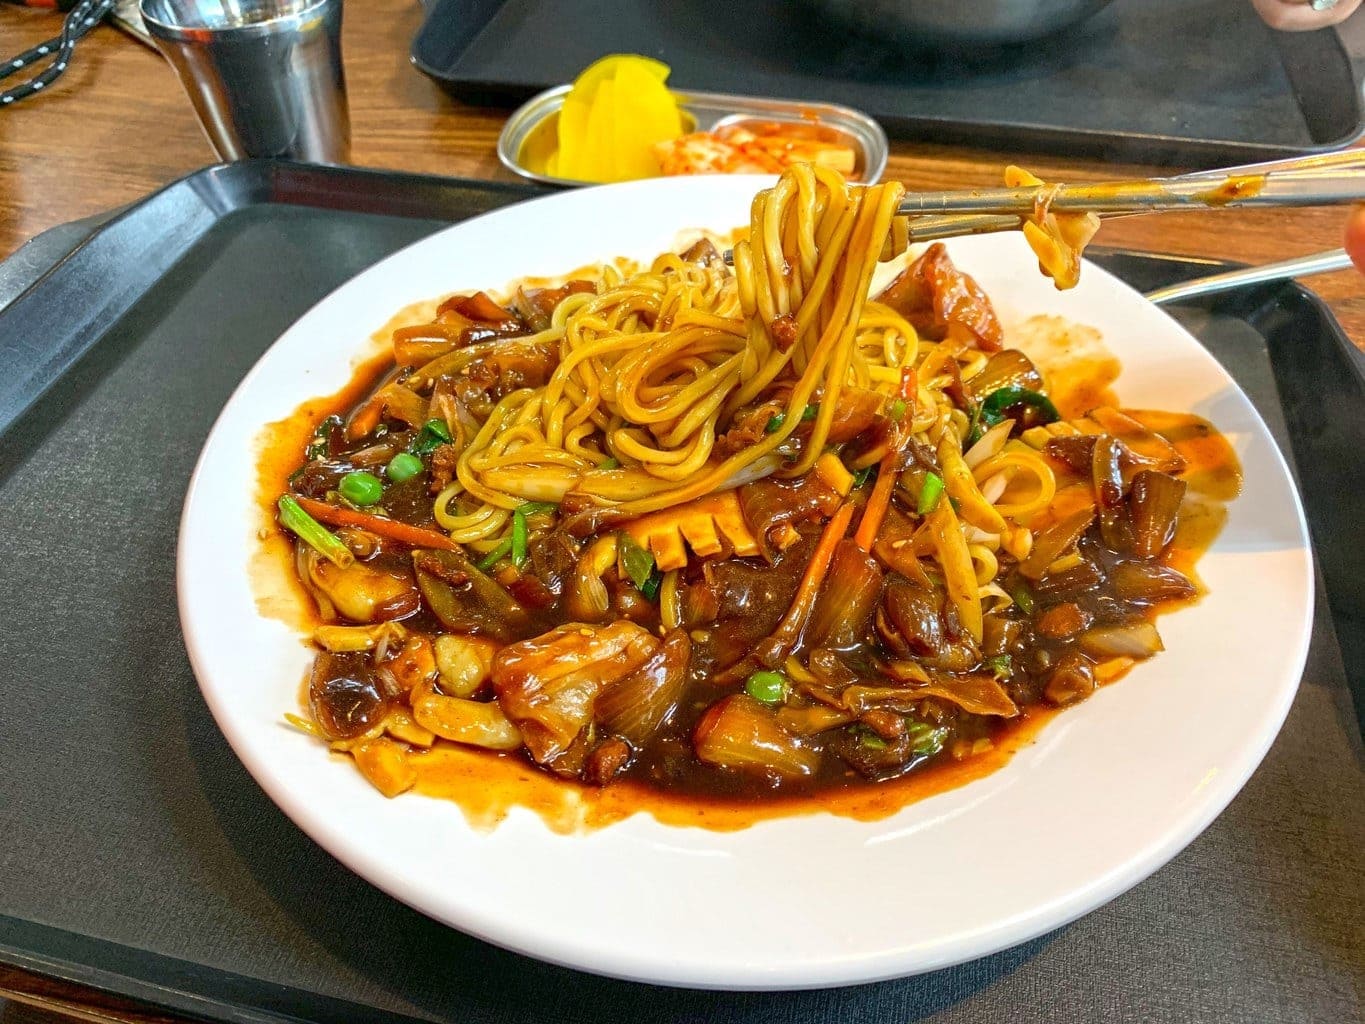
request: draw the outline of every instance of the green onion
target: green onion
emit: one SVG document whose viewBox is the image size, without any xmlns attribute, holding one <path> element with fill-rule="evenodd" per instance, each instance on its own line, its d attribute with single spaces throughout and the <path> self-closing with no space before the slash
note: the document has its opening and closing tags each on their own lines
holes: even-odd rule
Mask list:
<svg viewBox="0 0 1365 1024">
<path fill-rule="evenodd" d="M 614 457 L 608 457 L 596 467 L 600 470 L 613 470 L 621 468 L 621 463 Z"/>
<path fill-rule="evenodd" d="M 932 472 L 926 472 L 917 503 L 917 513 L 922 516 L 928 515 L 934 510 L 944 490 L 945 484 L 943 478 Z"/>
<path fill-rule="evenodd" d="M 423 464 L 418 457 L 407 452 L 400 452 L 391 459 L 387 465 L 385 471 L 388 479 L 396 483 L 401 483 L 419 474 L 424 469 Z"/>
<path fill-rule="evenodd" d="M 621 563 L 627 575 L 639 590 L 643 591 L 655 569 L 654 556 L 626 533 L 620 533 L 618 543 Z"/>
<path fill-rule="evenodd" d="M 527 557 L 528 530 L 526 514 L 519 508 L 513 511 L 510 554 L 514 565 L 520 569 L 525 562 Z"/>
<path fill-rule="evenodd" d="M 354 556 L 344 543 L 303 510 L 293 497 L 285 495 L 278 500 L 279 522 L 335 565 L 344 568 L 354 563 Z"/>
<path fill-rule="evenodd" d="M 1008 654 L 1002 654 L 987 659 L 985 663 L 995 676 L 1002 678 L 1006 677 L 1012 672 L 1012 657 Z"/>
<path fill-rule="evenodd" d="M 382 497 L 383 485 L 379 478 L 367 472 L 351 472 L 344 475 L 339 482 L 338 491 L 345 500 L 356 506 L 368 506 L 376 504 Z"/>
<path fill-rule="evenodd" d="M 649 600 L 653 601 L 657 600 L 663 577 L 662 573 L 655 569 L 643 585 L 639 588 L 642 595 Z"/>
<path fill-rule="evenodd" d="M 1011 385 L 997 390 L 988 395 L 979 406 L 979 424 L 989 428 L 1001 422 L 1005 417 L 1006 410 L 1012 406 L 1021 405 L 1029 406 L 1039 413 L 1038 424 L 1052 423 L 1060 419 L 1060 413 L 1050 399 L 1042 393 L 1017 385 Z"/>
<path fill-rule="evenodd" d="M 1031 615 L 1035 608 L 1035 602 L 1032 592 L 1025 583 L 1019 582 L 1009 593 L 1014 602 L 1025 615 Z"/>
<path fill-rule="evenodd" d="M 787 696 L 788 681 L 782 673 L 766 670 L 761 670 L 753 673 L 746 679 L 745 690 L 748 695 L 761 702 L 768 704 L 782 703 Z"/>
<path fill-rule="evenodd" d="M 859 470 L 853 474 L 853 488 L 860 488 L 870 480 L 877 471 L 877 465 L 874 463 Z"/>
<path fill-rule="evenodd" d="M 535 515 L 557 511 L 558 506 L 552 503 L 546 502 L 526 502 L 519 506 L 517 511 L 528 518 Z"/>
<path fill-rule="evenodd" d="M 448 427 L 444 420 L 437 418 L 432 418 L 425 422 L 409 447 L 410 452 L 416 455 L 428 455 L 443 444 L 451 442 L 451 435 Z"/>
<path fill-rule="evenodd" d="M 868 749 L 877 750 L 883 750 L 887 749 L 888 745 L 881 737 L 870 731 L 862 730 L 859 738 L 861 746 Z"/>
<path fill-rule="evenodd" d="M 312 460 L 325 457 L 329 453 L 330 435 L 333 430 L 340 427 L 343 421 L 339 415 L 330 415 L 320 422 L 313 432 L 312 439 L 305 449 L 305 459 Z"/>
<path fill-rule="evenodd" d="M 481 571 L 487 572 L 512 551 L 513 541 L 510 537 L 501 542 L 476 563 L 476 567 Z"/>
<path fill-rule="evenodd" d="M 787 416 L 786 411 L 775 414 L 770 418 L 765 426 L 765 433 L 774 433 L 780 430 L 786 422 Z M 800 418 L 800 422 L 811 422 L 817 418 L 819 411 L 818 402 L 805 405 Z"/>
<path fill-rule="evenodd" d="M 907 720 L 907 728 L 906 733 L 910 741 L 912 752 L 919 755 L 926 756 L 937 754 L 942 750 L 949 731 L 946 727 L 935 726 L 919 721 Z"/>
<path fill-rule="evenodd" d="M 891 403 L 888 408 L 888 417 L 895 422 L 900 422 L 903 418 L 908 408 L 906 401 L 898 398 Z"/>
</svg>

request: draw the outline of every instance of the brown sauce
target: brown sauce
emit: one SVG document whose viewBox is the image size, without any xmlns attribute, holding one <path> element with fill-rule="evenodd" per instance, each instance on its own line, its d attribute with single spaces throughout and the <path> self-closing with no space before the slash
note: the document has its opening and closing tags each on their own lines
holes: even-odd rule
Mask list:
<svg viewBox="0 0 1365 1024">
<path fill-rule="evenodd" d="M 1033 706 L 1003 729 L 989 749 L 957 761 L 945 760 L 902 777 L 870 785 L 862 781 L 801 796 L 772 795 L 761 802 L 729 800 L 697 794 L 671 795 L 628 778 L 600 788 L 554 778 L 518 757 L 440 743 L 428 752 L 409 755 L 409 762 L 418 770 L 417 792 L 456 803 L 474 828 L 491 829 L 503 821 L 514 806 L 535 812 L 555 832 L 570 833 L 603 827 L 643 812 L 665 825 L 734 832 L 765 820 L 826 812 L 861 821 L 882 820 L 912 803 L 982 778 L 1002 768 L 1015 753 L 1033 743 L 1040 729 L 1059 711 Z"/>
<path fill-rule="evenodd" d="M 1265 186 L 1265 174 L 1253 174 L 1251 175 L 1230 175 L 1215 187 L 1199 195 L 1200 200 L 1210 206 L 1225 206 L 1258 195 Z"/>
<path fill-rule="evenodd" d="M 849 783 L 798 794 L 771 794 L 760 800 L 663 791 L 628 777 L 599 788 L 552 777 L 517 754 L 499 754 L 438 740 L 433 748 L 403 755 L 418 776 L 414 791 L 454 802 L 475 828 L 492 829 L 516 806 L 534 812 L 554 831 L 569 833 L 602 827 L 642 812 L 665 824 L 731 831 L 774 818 L 825 812 L 864 821 L 882 819 L 919 800 L 977 780 L 1003 767 L 1016 752 L 1030 745 L 1058 710 L 1033 704 L 1016 719 L 1000 723 L 988 739 L 956 759 L 947 755 L 901 778 L 870 784 L 849 772 Z M 262 544 L 251 570 L 260 613 L 282 620 L 306 638 L 319 623 L 317 611 L 293 572 L 292 545 L 274 523 L 275 504 L 316 426 L 328 416 L 352 409 L 377 386 L 392 362 L 385 354 L 359 364 L 352 382 L 334 395 L 305 402 L 292 416 L 267 426 L 261 434 L 258 485 Z M 1240 491 L 1240 470 L 1231 445 L 1208 422 L 1189 414 L 1137 411 L 1131 415 L 1168 439 L 1188 461 L 1189 498 L 1165 562 L 1191 576 L 1197 559 L 1215 539 L 1226 517 L 1223 505 Z M 1011 340 L 1043 367 L 1063 415 L 1074 416 L 1114 397 L 1109 387 L 1118 375 L 1118 362 L 1100 345 L 1098 332 L 1050 318 L 1034 318 L 1034 327 Z M 418 303 L 400 312 L 375 338 L 385 338 L 396 327 L 428 316 L 436 303 Z M 1075 486 L 1061 488 L 1053 513 L 1079 494 Z M 1103 682 L 1111 683 L 1127 671 L 1119 665 Z"/>
</svg>

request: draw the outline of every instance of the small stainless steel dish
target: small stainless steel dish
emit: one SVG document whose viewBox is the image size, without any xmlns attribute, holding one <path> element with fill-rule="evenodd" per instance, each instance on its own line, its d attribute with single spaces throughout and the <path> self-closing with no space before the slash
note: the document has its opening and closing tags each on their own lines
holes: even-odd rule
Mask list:
<svg viewBox="0 0 1365 1024">
<path fill-rule="evenodd" d="M 714 93 L 677 91 L 687 131 L 708 131 L 749 121 L 806 124 L 817 123 L 838 136 L 855 150 L 857 181 L 877 182 L 885 169 L 889 148 L 886 133 L 876 121 L 858 110 L 834 104 L 774 99 Z M 557 146 L 556 129 L 558 116 L 571 86 L 564 85 L 544 91 L 528 101 L 509 117 L 498 139 L 497 152 L 503 165 L 523 178 L 556 186 L 577 187 L 592 183 L 537 173 L 526 166 L 527 155 L 547 155 Z"/>
</svg>

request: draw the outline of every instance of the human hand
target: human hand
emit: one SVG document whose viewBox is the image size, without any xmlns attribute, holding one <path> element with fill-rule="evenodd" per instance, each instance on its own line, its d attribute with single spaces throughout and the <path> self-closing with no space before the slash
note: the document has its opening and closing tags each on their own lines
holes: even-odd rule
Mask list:
<svg viewBox="0 0 1365 1024">
<path fill-rule="evenodd" d="M 1349 257 L 1360 272 L 1365 275 L 1365 206 L 1354 208 L 1346 222 L 1343 244 Z"/>
<path fill-rule="evenodd" d="M 1351 15 L 1359 7 L 1362 0 L 1339 0 L 1334 4 L 1318 10 L 1310 0 L 1250 0 L 1253 6 L 1268 25 L 1275 29 L 1293 31 L 1311 30 L 1339 23 Z M 1355 208 L 1348 217 L 1345 228 L 1343 244 L 1352 261 L 1360 272 L 1365 274 L 1365 206 Z"/>
<path fill-rule="evenodd" d="M 1306 31 L 1336 24 L 1346 19 L 1360 6 L 1361 0 L 1339 0 L 1329 5 L 1323 0 L 1316 3 L 1311 0 L 1250 0 L 1253 6 L 1268 25 L 1275 29 L 1289 31 Z"/>
</svg>

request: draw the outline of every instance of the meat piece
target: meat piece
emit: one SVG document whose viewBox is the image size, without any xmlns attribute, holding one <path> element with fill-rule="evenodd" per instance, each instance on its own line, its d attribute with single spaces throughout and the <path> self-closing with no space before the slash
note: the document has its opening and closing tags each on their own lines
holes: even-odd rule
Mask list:
<svg viewBox="0 0 1365 1024">
<path fill-rule="evenodd" d="M 1054 705 L 1063 706 L 1083 700 L 1095 690 L 1096 684 L 1092 663 L 1081 654 L 1073 651 L 1065 654 L 1060 658 L 1050 674 L 1044 690 L 1044 697 Z"/>
<path fill-rule="evenodd" d="M 788 313 L 774 319 L 769 326 L 769 333 L 780 351 L 786 352 L 794 345 L 799 336 L 798 324 L 796 319 L 792 314 Z"/>
<path fill-rule="evenodd" d="M 430 478 L 429 489 L 432 494 L 437 494 L 450 484 L 455 479 L 459 458 L 461 453 L 459 448 L 452 444 L 442 444 L 432 452 L 430 462 Z"/>
<path fill-rule="evenodd" d="M 942 243 L 935 243 L 901 274 L 878 296 L 876 300 L 900 312 L 921 334 L 934 339 L 946 338 L 954 324 L 964 329 L 977 346 L 988 351 L 996 351 L 1001 348 L 1003 337 L 1001 325 L 985 292 L 975 280 L 955 267 Z"/>
<path fill-rule="evenodd" d="M 596 283 L 585 280 L 573 280 L 558 288 L 527 289 L 519 287 L 514 303 L 532 331 L 538 332 L 549 328 L 554 309 L 569 295 L 579 293 L 591 293 L 596 291 Z"/>
<path fill-rule="evenodd" d="M 591 784 L 600 786 L 605 785 L 629 764 L 632 750 L 624 740 L 614 737 L 600 743 L 587 757 L 583 770 L 583 780 Z"/>
<path fill-rule="evenodd" d="M 893 741 L 899 738 L 906 732 L 906 722 L 904 716 L 890 711 L 879 709 L 872 709 L 862 713 L 859 717 L 859 721 L 884 741 Z"/>
<path fill-rule="evenodd" d="M 680 255 L 685 262 L 697 264 L 706 267 L 714 265 L 722 260 L 721 255 L 712 241 L 708 238 L 703 237 L 694 243 Z"/>
<path fill-rule="evenodd" d="M 1050 608 L 1039 617 L 1035 627 L 1041 635 L 1054 639 L 1066 639 L 1074 636 L 1086 628 L 1094 617 L 1071 601 Z"/>
<path fill-rule="evenodd" d="M 505 308 L 493 300 L 486 292 L 479 291 L 469 295 L 455 295 L 443 301 L 438 308 L 438 315 L 452 311 L 469 320 L 489 325 L 500 333 L 516 333 L 523 330 L 523 325 L 513 312 Z"/>
<path fill-rule="evenodd" d="M 481 421 L 487 418 L 497 401 L 516 390 L 543 386 L 550 378 L 558 362 L 557 346 L 548 342 L 533 343 L 507 342 L 495 346 L 493 350 L 474 359 L 452 378 L 449 389 Z"/>
<path fill-rule="evenodd" d="M 773 398 L 756 405 L 739 409 L 731 418 L 729 428 L 717 437 L 715 447 L 719 455 L 732 455 L 752 447 L 767 436 L 769 423 L 777 416 L 785 411 L 785 401 Z"/>
</svg>

